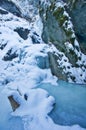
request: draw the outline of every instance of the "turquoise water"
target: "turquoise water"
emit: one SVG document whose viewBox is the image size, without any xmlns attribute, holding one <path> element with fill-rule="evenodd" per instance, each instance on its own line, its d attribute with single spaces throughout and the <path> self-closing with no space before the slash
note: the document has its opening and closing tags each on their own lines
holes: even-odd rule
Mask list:
<svg viewBox="0 0 86 130">
<path fill-rule="evenodd" d="M 48 91 L 50 95 L 54 96 L 55 100 L 56 100 L 56 104 L 54 108 L 50 114 L 49 114 L 51 118 L 52 118 L 55 123 L 62 125 L 71 125 L 78 124 L 82 127 L 86 128 L 86 85 L 80 85 L 72 84 L 62 81 L 58 81 L 58 86 L 54 86 L 50 84 L 41 84 L 39 87 L 44 89 Z"/>
<path fill-rule="evenodd" d="M 48 83 L 40 84 L 40 86 L 39 87 L 48 91 L 50 95 L 51 95 L 55 98 L 56 102 L 56 105 L 55 105 L 53 110 L 52 111 L 49 115 L 53 120 L 56 123 L 62 125 L 71 125 L 78 124 L 82 127 L 86 128 L 86 85 L 82 85 L 70 84 L 63 81 L 58 81 L 58 85 L 56 86 L 54 86 Z M 6 95 L 2 93 L 0 93 L 0 130 L 24 130 L 21 118 L 17 117 L 15 117 L 11 116 L 12 109 Z M 1 88 L 0 88 L 1 90 L 3 89 Z"/>
</svg>

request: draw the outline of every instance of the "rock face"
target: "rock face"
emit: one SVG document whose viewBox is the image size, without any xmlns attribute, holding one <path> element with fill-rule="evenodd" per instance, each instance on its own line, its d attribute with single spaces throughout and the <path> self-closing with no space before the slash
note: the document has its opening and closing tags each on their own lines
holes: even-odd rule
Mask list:
<svg viewBox="0 0 86 130">
<path fill-rule="evenodd" d="M 0 0 L 0 7 L 1 7 L 14 14 L 20 17 L 21 17 L 21 13 L 19 8 L 11 1 L 7 0 Z M 1 10 L 0 12 L 1 14 Z"/>
<path fill-rule="evenodd" d="M 85 0 L 73 0 L 75 1 L 69 0 L 37 0 L 39 1 L 33 0 L 24 0 L 26 1 L 20 0 L 2 0 L 4 1 L 0 1 L 0 6 L 4 8 L 14 14 L 27 20 L 30 25 L 32 25 L 32 31 L 35 26 L 40 26 L 40 37 L 35 31 L 31 34 L 29 34 L 30 32 L 30 30 L 17 27 L 17 28 L 13 30 L 24 40 L 27 40 L 28 36 L 30 35 L 33 43 L 40 44 L 41 42 L 45 42 L 47 44 L 52 48 L 52 51 L 48 53 L 49 63 L 49 65 L 51 69 L 52 74 L 56 76 L 60 79 L 72 82 L 82 83 L 86 83 L 86 36 L 86 32 L 85 28 L 86 24 L 85 25 L 86 17 L 86 5 Z M 5 61 L 12 60 L 12 59 L 17 57 L 17 52 L 13 53 L 10 51 L 11 52 L 7 52 L 7 54 L 4 58 Z M 0 44 L 1 51 L 6 45 L 6 43 L 2 44 L 4 45 Z M 41 17 L 43 27 L 43 29 L 39 23 Z M 9 13 L 7 12 L 2 12 L 2 9 L 0 12 L 3 13 Z M 12 9 L 11 4 L 12 6 L 13 4 L 13 12 Z M 10 5 L 8 6 L 5 5 Z M 10 56 L 11 53 L 11 58 Z"/>
<path fill-rule="evenodd" d="M 82 0 L 75 0 L 74 2 L 71 0 L 65 0 L 68 4 L 67 8 L 72 20 L 74 27 L 75 32 L 80 44 L 80 47 L 83 53 L 86 54 L 86 28 L 85 30 L 86 26 L 86 21 L 85 23 L 86 19 L 86 1 L 84 0 L 80 1 Z"/>
<path fill-rule="evenodd" d="M 74 10 L 72 11 L 72 15 L 70 11 L 70 14 L 67 8 L 70 6 L 68 5 L 62 1 L 47 1 L 50 3 L 43 3 L 42 2 L 41 7 L 39 12 L 43 22 L 43 31 L 42 36 L 43 40 L 47 43 L 52 43 L 57 49 L 59 51 L 64 54 L 49 54 L 50 63 L 51 69 L 53 74 L 57 76 L 61 79 L 69 81 L 69 79 L 73 81 L 74 82 L 76 82 L 77 78 L 78 77 L 74 74 L 77 73 L 78 69 L 81 69 L 81 73 L 83 73 L 85 72 L 86 64 L 84 57 L 84 54 L 81 53 L 85 50 L 79 47 L 82 47 L 81 43 L 79 46 L 79 42 L 76 40 L 78 39 L 75 34 L 79 35 L 78 31 L 81 29 L 78 26 L 75 30 L 75 28 L 80 20 L 77 20 Z M 72 19 L 74 14 L 75 18 L 76 24 L 74 24 L 74 27 L 72 20 L 69 15 L 71 14 Z M 68 4 L 72 5 L 76 3 L 76 1 L 73 3 L 68 1 Z M 78 73 L 79 77 L 81 74 L 81 82 L 82 80 L 83 74 Z M 86 77 L 84 77 L 84 82 L 86 82 Z M 81 35 L 83 34 L 80 31 Z M 84 70 L 82 69 L 83 67 L 84 69 Z M 64 57 L 65 54 L 65 59 Z M 79 2 L 78 4 L 80 4 Z M 78 14 L 79 16 L 79 12 Z M 78 15 L 78 19 L 79 17 Z"/>
</svg>

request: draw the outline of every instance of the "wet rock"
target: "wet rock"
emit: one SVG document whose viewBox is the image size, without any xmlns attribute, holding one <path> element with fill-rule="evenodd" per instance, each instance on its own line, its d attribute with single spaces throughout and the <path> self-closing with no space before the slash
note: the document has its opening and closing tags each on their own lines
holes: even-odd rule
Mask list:
<svg viewBox="0 0 86 130">
<path fill-rule="evenodd" d="M 67 1 L 68 7 L 67 5 L 67 9 L 71 17 L 74 27 L 75 32 L 77 37 L 80 44 L 80 47 L 83 53 L 86 54 L 86 21 L 85 23 L 86 19 L 86 1 L 84 0 L 73 0 L 75 1 L 69 0 L 65 0 L 66 3 Z"/>
<path fill-rule="evenodd" d="M 24 39 L 25 41 L 28 37 L 28 33 L 29 35 L 30 30 L 22 28 L 16 28 L 14 31 L 18 33 L 20 37 Z"/>
<path fill-rule="evenodd" d="M 8 14 L 8 12 L 4 10 L 0 9 L 0 14 Z"/>
<path fill-rule="evenodd" d="M 18 56 L 19 55 L 15 52 L 12 52 L 12 49 L 10 49 L 3 58 L 4 61 L 10 61 Z"/>
<path fill-rule="evenodd" d="M 10 12 L 13 13 L 13 14 L 19 16 L 17 17 L 21 17 L 21 12 L 19 8 L 11 1 L 5 0 L 0 0 L 0 7 L 1 7 Z M 6 13 L 5 11 L 4 13 Z"/>
<path fill-rule="evenodd" d="M 0 49 L 3 50 L 7 44 L 8 43 L 3 43 L 5 44 L 0 44 Z"/>
<path fill-rule="evenodd" d="M 36 44 L 34 43 L 38 44 L 37 43 L 39 44 L 40 42 L 37 36 L 33 35 L 31 37 L 33 43 Z"/>
<path fill-rule="evenodd" d="M 68 79 L 67 74 L 63 73 L 63 68 L 62 70 L 61 65 L 60 67 L 57 61 L 58 57 L 56 56 L 52 53 L 48 53 L 49 57 L 49 61 L 51 70 L 53 75 L 57 76 L 59 79 L 67 81 L 68 81 L 67 77 Z"/>
</svg>

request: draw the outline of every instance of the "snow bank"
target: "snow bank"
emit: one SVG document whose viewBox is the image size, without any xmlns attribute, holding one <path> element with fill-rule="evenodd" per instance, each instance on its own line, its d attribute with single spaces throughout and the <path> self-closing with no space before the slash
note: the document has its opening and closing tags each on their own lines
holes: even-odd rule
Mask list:
<svg viewBox="0 0 86 130">
<path fill-rule="evenodd" d="M 26 94 L 22 95 L 22 96 L 20 95 L 16 92 L 12 92 L 12 96 L 13 95 L 15 100 L 19 103 L 20 103 L 20 107 L 14 112 L 12 114 L 13 116 L 17 116 L 21 117 L 24 125 L 24 130 L 34 130 L 32 129 L 41 130 L 53 130 L 51 129 L 56 130 L 81 130 L 84 128 L 81 128 L 77 125 L 69 127 L 67 126 L 61 126 L 54 124 L 54 123 L 50 117 L 48 116 L 48 112 L 49 114 L 51 110 L 52 110 L 55 103 L 55 99 L 51 96 L 49 96 L 49 94 L 44 90 L 39 88 L 37 89 L 32 89 L 28 90 Z M 27 100 L 25 100 L 24 95 L 27 95 Z"/>
</svg>

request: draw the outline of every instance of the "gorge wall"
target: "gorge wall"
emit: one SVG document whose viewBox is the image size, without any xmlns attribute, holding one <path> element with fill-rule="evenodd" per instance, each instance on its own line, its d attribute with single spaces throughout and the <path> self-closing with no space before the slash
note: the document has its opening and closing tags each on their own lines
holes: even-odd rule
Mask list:
<svg viewBox="0 0 86 130">
<path fill-rule="evenodd" d="M 71 82 L 82 83 L 86 83 L 86 28 L 85 20 L 86 22 L 86 4 L 85 0 L 73 0 L 75 1 L 69 0 L 37 0 L 39 1 L 33 0 L 24 0 L 26 1 L 20 0 L 1 0 L 0 2 L 0 6 L 14 14 L 27 20 L 28 22 L 34 26 L 34 25 L 37 21 L 37 18 L 40 17 L 42 22 L 42 26 L 44 27 L 38 27 L 41 28 L 41 36 L 40 36 L 43 41 L 51 47 L 53 44 L 55 49 L 52 48 L 53 51 L 48 53 L 49 63 L 52 73 L 52 74 L 56 76 L 60 79 L 65 80 Z M 33 40 L 34 44 L 38 42 L 40 43 L 35 36 L 35 40 L 33 37 Z"/>
</svg>

